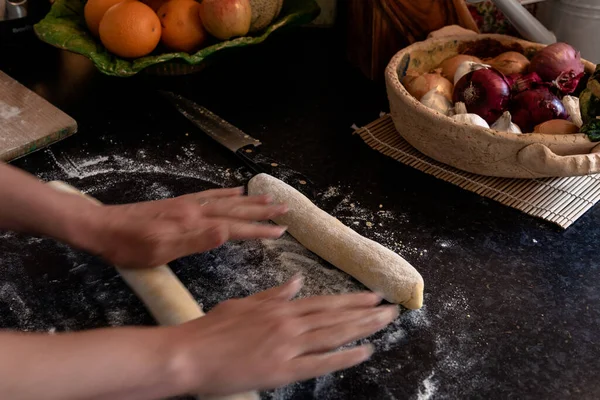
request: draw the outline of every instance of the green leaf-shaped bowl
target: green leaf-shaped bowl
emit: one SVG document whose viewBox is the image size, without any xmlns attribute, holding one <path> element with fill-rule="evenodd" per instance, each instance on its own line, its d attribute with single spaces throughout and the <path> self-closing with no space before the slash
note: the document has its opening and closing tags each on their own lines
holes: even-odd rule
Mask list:
<svg viewBox="0 0 600 400">
<path fill-rule="evenodd" d="M 219 42 L 191 54 L 180 52 L 158 53 L 159 49 L 147 56 L 131 60 L 120 58 L 110 53 L 101 43 L 90 34 L 86 26 L 83 13 L 85 0 L 56 0 L 47 16 L 34 26 L 35 33 L 41 40 L 59 48 L 81 54 L 89 58 L 102 73 L 113 76 L 126 77 L 134 75 L 143 70 L 160 74 L 183 74 L 198 71 L 203 67 L 208 59 L 226 50 L 254 45 L 261 43 L 274 32 L 286 26 L 308 23 L 318 16 L 320 9 L 315 0 L 285 0 L 281 13 L 278 17 L 268 28 L 254 36 L 242 37 L 227 41 Z"/>
</svg>

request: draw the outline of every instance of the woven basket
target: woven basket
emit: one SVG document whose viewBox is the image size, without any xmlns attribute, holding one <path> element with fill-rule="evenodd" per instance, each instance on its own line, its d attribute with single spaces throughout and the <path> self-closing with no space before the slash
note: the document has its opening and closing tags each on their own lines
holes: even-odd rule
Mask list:
<svg viewBox="0 0 600 400">
<path fill-rule="evenodd" d="M 479 34 L 434 38 L 416 43 L 398 52 L 392 59 L 386 69 L 385 77 L 392 118 L 399 133 L 415 148 L 429 157 L 462 170 L 482 175 L 517 178 L 529 178 L 586 175 L 600 172 L 600 149 L 583 134 L 539 134 L 529 133 L 517 135 L 457 122 L 446 116 L 425 106 L 408 93 L 400 81 L 409 69 L 421 73 L 427 72 L 436 67 L 444 60 L 457 54 L 469 54 L 481 57 L 493 57 L 505 51 L 517 51 L 529 57 L 545 46 L 507 36 L 490 34 Z M 595 65 L 584 60 L 586 71 L 593 72 Z"/>
</svg>

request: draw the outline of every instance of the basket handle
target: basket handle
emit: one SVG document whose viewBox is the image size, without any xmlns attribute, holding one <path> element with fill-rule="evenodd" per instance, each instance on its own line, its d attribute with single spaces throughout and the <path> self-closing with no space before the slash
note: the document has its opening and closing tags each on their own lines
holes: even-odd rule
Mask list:
<svg viewBox="0 0 600 400">
<path fill-rule="evenodd" d="M 557 155 L 551 149 L 544 145 L 539 143 L 535 143 L 522 148 L 518 153 L 517 158 L 519 163 L 528 170 L 541 175 L 552 176 L 569 176 L 584 175 L 600 173 L 600 144 L 594 147 L 589 154 L 584 154 L 564 156 Z"/>
</svg>

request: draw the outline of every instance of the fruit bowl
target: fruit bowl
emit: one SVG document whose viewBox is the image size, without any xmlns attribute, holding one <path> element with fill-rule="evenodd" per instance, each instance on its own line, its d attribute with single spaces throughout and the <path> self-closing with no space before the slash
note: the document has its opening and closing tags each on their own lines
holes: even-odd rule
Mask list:
<svg viewBox="0 0 600 400">
<path fill-rule="evenodd" d="M 118 57 L 110 53 L 99 40 L 93 37 L 86 27 L 83 10 L 85 4 L 85 0 L 56 0 L 47 16 L 33 27 L 39 39 L 58 48 L 80 54 L 90 59 L 99 71 L 107 75 L 123 77 L 132 76 L 142 71 L 165 75 L 173 75 L 191 73 L 201 70 L 207 62 L 217 55 L 238 48 L 260 44 L 274 32 L 287 26 L 304 24 L 309 22 L 318 16 L 320 9 L 315 0 L 285 0 L 281 12 L 274 22 L 263 31 L 255 35 L 236 38 L 231 40 L 214 43 L 192 54 L 181 52 L 166 52 L 158 48 L 152 53 L 146 56 L 131 60 Z"/>
<path fill-rule="evenodd" d="M 416 43 L 398 52 L 386 67 L 385 78 L 392 119 L 399 134 L 420 152 L 438 161 L 467 172 L 490 176 L 516 178 L 532 178 L 585 175 L 600 173 L 600 144 L 590 141 L 586 134 L 550 134 L 532 133 L 516 134 L 494 130 L 459 122 L 427 107 L 407 92 L 401 81 L 409 69 L 418 73 L 427 72 L 435 68 L 444 60 L 458 54 L 467 54 L 482 57 L 494 57 L 506 51 L 516 51 L 529 57 L 545 46 L 504 35 L 490 34 L 473 34 L 434 38 Z M 592 73 L 595 67 L 592 63 L 583 60 L 586 72 Z"/>
</svg>

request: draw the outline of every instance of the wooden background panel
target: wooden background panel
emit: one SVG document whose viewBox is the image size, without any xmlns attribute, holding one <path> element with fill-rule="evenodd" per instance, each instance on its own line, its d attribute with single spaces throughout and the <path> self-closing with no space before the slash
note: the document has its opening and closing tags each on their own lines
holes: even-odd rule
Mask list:
<svg viewBox="0 0 600 400">
<path fill-rule="evenodd" d="M 383 72 L 390 58 L 399 50 L 417 41 L 426 39 L 429 33 L 448 25 L 457 25 L 478 32 L 478 28 L 471 15 L 464 0 L 348 0 L 346 4 L 347 8 L 347 51 L 349 60 L 355 65 L 369 78 L 377 80 L 383 78 Z"/>
</svg>

